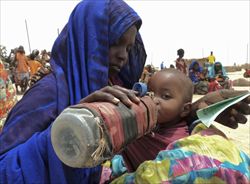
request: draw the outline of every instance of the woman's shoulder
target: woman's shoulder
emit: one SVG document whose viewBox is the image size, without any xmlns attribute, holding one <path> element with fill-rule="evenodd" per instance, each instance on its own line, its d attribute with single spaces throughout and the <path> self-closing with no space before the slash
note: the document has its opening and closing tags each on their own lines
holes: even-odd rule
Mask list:
<svg viewBox="0 0 250 184">
<path fill-rule="evenodd" d="M 56 86 L 56 79 L 52 72 L 38 81 L 28 90 L 26 94 L 32 93 L 32 94 L 34 93 L 41 97 L 44 96 L 56 96 L 57 87 Z"/>
</svg>

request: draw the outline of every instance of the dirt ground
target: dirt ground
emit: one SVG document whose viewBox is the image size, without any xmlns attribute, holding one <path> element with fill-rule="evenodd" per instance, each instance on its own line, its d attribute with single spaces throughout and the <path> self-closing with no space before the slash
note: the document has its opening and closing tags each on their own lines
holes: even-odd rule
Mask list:
<svg viewBox="0 0 250 184">
<path fill-rule="evenodd" d="M 236 129 L 232 129 L 215 122 L 214 125 L 226 134 L 228 138 L 232 140 L 239 148 L 243 150 L 250 156 L 250 115 L 247 116 L 248 120 L 246 124 L 239 124 L 239 127 Z M 244 70 L 236 72 L 228 73 L 229 78 L 232 80 L 243 78 L 243 74 Z M 234 89 L 237 90 L 246 90 L 250 91 L 250 86 L 248 87 L 241 87 L 235 86 Z M 202 95 L 194 95 L 194 101 L 202 97 Z M 248 79 L 249 81 L 250 79 L 250 78 Z"/>
</svg>

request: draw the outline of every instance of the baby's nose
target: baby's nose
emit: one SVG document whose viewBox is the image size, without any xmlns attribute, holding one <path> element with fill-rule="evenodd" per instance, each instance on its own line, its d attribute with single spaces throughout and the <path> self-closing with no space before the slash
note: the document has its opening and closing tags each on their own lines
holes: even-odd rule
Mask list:
<svg viewBox="0 0 250 184">
<path fill-rule="evenodd" d="M 154 103 L 157 105 L 159 104 L 159 98 L 155 96 L 153 98 Z"/>
</svg>

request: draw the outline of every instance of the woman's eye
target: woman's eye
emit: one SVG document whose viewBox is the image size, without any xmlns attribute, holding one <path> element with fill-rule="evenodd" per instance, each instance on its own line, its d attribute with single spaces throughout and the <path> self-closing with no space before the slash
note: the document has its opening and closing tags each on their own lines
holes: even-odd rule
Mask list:
<svg viewBox="0 0 250 184">
<path fill-rule="evenodd" d="M 132 46 L 128 46 L 126 49 L 127 53 L 128 52 L 132 49 Z"/>
<path fill-rule="evenodd" d="M 119 39 L 115 41 L 112 45 L 113 46 L 118 46 L 120 44 L 120 40 Z"/>
</svg>

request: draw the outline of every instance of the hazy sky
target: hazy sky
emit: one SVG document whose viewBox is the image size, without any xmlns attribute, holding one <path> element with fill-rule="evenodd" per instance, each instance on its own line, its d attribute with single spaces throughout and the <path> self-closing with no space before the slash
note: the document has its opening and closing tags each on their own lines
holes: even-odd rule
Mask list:
<svg viewBox="0 0 250 184">
<path fill-rule="evenodd" d="M 126 1 L 142 18 L 143 24 L 140 30 L 146 49 L 148 56 L 147 63 L 152 63 L 158 67 L 163 60 L 168 67 L 177 58 L 177 49 L 182 48 L 185 50 L 185 58 L 198 58 L 207 57 L 213 50 L 216 59 L 226 65 L 231 65 L 235 62 L 240 64 L 249 62 L 249 31 L 250 0 L 239 1 L 241 0 L 229 1 L 191 1 L 147 0 L 132 0 Z M 25 19 L 27 20 L 31 49 L 44 49 L 51 50 L 53 44 L 57 36 L 57 29 L 61 30 L 67 22 L 70 14 L 74 7 L 79 1 L 66 0 L 62 1 L 14 1 L 0 0 L 1 12 L 1 17 L 0 44 L 6 46 L 8 50 L 23 44 L 28 54 L 29 48 L 25 24 Z"/>
</svg>

